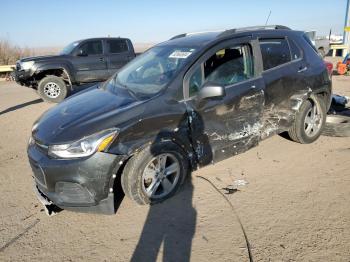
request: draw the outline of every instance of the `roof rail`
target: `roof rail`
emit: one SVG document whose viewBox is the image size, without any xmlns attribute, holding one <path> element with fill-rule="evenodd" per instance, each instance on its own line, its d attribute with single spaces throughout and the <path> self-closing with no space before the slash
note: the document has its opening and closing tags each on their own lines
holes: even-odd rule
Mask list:
<svg viewBox="0 0 350 262">
<path fill-rule="evenodd" d="M 234 33 L 242 32 L 246 31 L 263 30 L 291 30 L 289 27 L 281 25 L 267 25 L 265 26 L 259 26 L 245 27 L 234 29 L 225 30 L 205 31 L 197 32 L 183 33 L 175 36 L 169 39 L 170 40 L 171 40 L 188 36 L 193 35 L 205 33 L 218 32 L 223 32 L 216 37 L 221 37 L 230 35 Z"/>
<path fill-rule="evenodd" d="M 171 40 L 184 37 L 192 35 L 194 35 L 206 33 L 224 32 L 226 30 L 222 29 L 220 30 L 206 31 L 192 32 L 180 34 L 173 37 L 168 40 Z"/>
<path fill-rule="evenodd" d="M 249 31 L 262 30 L 292 30 L 289 27 L 281 25 L 268 25 L 264 26 L 259 26 L 245 27 L 234 29 L 227 30 L 222 33 L 216 37 L 221 37 L 230 35 L 234 33 Z"/>
</svg>

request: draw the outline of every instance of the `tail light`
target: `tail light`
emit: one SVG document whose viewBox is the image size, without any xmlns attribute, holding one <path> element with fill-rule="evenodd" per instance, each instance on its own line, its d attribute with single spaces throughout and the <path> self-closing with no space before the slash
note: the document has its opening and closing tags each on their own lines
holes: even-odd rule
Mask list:
<svg viewBox="0 0 350 262">
<path fill-rule="evenodd" d="M 331 78 L 333 71 L 333 64 L 329 62 L 325 61 L 324 62 L 324 63 L 327 69 L 329 75 Z"/>
</svg>

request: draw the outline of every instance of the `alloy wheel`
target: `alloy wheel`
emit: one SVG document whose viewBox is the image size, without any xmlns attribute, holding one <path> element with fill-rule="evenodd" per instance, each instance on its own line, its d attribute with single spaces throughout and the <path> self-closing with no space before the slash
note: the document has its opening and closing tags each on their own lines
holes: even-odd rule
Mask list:
<svg viewBox="0 0 350 262">
<path fill-rule="evenodd" d="M 317 104 L 318 103 L 314 103 L 312 107 L 307 111 L 304 122 L 304 127 L 305 133 L 308 137 L 312 137 L 318 134 L 319 131 L 322 125 L 322 119 L 323 117 L 322 112 Z"/>
<path fill-rule="evenodd" d="M 57 98 L 60 94 L 61 88 L 56 83 L 52 82 L 48 82 L 44 87 L 44 92 L 47 97 L 52 98 Z"/>
<path fill-rule="evenodd" d="M 164 153 L 157 156 L 152 159 L 147 165 L 142 175 L 142 188 L 145 194 L 149 197 L 155 199 L 159 199 L 165 197 L 174 190 L 177 184 L 180 176 L 180 163 L 174 155 L 168 153 Z"/>
</svg>

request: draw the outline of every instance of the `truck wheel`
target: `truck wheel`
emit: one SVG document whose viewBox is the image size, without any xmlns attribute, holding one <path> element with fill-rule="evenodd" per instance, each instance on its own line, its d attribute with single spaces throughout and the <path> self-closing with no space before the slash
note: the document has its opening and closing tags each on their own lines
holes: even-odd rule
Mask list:
<svg viewBox="0 0 350 262">
<path fill-rule="evenodd" d="M 288 132 L 289 136 L 293 141 L 305 144 L 311 143 L 317 140 L 321 134 L 325 124 L 326 116 L 326 109 L 324 101 L 317 97 L 313 97 L 312 101 L 308 100 L 304 101 L 300 108 L 298 114 L 297 112 L 296 117 L 292 127 Z"/>
<path fill-rule="evenodd" d="M 58 103 L 64 100 L 68 94 L 68 90 L 66 85 L 62 78 L 55 76 L 50 75 L 45 77 L 41 80 L 40 81 L 38 85 L 38 93 L 39 95 L 44 101 L 52 103 Z"/>
<path fill-rule="evenodd" d="M 188 161 L 182 150 L 172 143 L 162 143 L 149 146 L 133 156 L 127 163 L 123 171 L 121 182 L 123 190 L 126 196 L 133 200 L 140 205 L 147 204 L 152 204 L 164 201 L 166 199 L 174 195 L 184 180 L 188 171 Z"/>
</svg>

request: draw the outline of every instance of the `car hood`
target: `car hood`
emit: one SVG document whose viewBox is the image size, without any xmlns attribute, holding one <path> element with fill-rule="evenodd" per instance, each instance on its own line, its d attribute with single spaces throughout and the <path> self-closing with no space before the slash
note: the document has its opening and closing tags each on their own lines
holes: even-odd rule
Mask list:
<svg viewBox="0 0 350 262">
<path fill-rule="evenodd" d="M 138 100 L 129 94 L 126 89 L 118 89 L 118 93 L 112 93 L 107 90 L 97 88 L 69 98 L 51 109 L 42 115 L 36 123 L 34 124 L 32 134 L 35 139 L 46 145 L 53 144 L 59 144 L 73 141 L 111 127 L 117 127 L 126 121 L 130 120 L 135 116 L 142 114 L 143 109 L 137 106 L 146 102 Z"/>
<path fill-rule="evenodd" d="M 36 62 L 49 60 L 53 60 L 62 59 L 66 57 L 66 55 L 50 55 L 46 56 L 41 56 L 29 57 L 23 58 L 19 61 L 21 62 L 25 62 L 32 61 Z"/>
</svg>

